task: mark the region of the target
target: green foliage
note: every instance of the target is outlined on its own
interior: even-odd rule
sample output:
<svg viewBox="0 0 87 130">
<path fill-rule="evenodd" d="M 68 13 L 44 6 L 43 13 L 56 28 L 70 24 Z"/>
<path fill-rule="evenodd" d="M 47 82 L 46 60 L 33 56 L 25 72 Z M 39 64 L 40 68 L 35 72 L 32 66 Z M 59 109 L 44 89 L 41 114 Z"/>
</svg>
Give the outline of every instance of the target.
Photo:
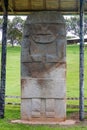
<svg viewBox="0 0 87 130">
<path fill-rule="evenodd" d="M 8 34 L 7 32 L 7 39 L 9 42 L 9 44 L 10 42 L 13 47 L 14 45 L 14 43 L 21 44 L 22 35 L 24 23 L 24 21 L 21 17 L 17 17 L 15 16 L 12 20 L 8 19 L 8 23 L 7 30 Z M 3 23 L 3 19 L 1 17 L 0 19 L 0 30 L 2 30 Z"/>
<path fill-rule="evenodd" d="M 10 20 L 8 20 L 8 36 L 7 34 L 8 41 L 9 39 L 12 45 L 13 46 L 16 41 L 19 45 L 21 43 L 22 35 L 23 30 L 24 20 L 21 19 L 21 17 L 14 17 L 12 21 Z"/>
</svg>

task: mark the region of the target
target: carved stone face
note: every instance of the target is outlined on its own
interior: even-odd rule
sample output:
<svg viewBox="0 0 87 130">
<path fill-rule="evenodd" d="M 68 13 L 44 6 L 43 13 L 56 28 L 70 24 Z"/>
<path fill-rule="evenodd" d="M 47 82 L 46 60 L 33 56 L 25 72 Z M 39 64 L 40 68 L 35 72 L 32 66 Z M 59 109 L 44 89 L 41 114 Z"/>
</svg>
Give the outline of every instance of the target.
<svg viewBox="0 0 87 130">
<path fill-rule="evenodd" d="M 26 40 L 23 45 L 24 45 L 24 48 L 26 48 L 26 51 L 22 52 L 22 53 L 24 57 L 24 61 L 29 62 L 42 62 L 43 64 L 48 63 L 57 63 L 58 61 L 63 62 L 61 61 L 65 61 L 65 46 L 66 42 L 65 35 L 65 24 L 62 16 L 56 12 L 53 12 L 52 14 L 49 12 L 40 12 L 38 13 L 32 13 L 29 15 L 25 24 L 24 35 L 24 39 L 26 39 Z"/>
<path fill-rule="evenodd" d="M 32 39 L 33 41 L 38 44 L 47 44 L 51 43 L 55 41 L 58 35 L 58 29 L 56 24 L 33 24 L 32 26 L 31 24 L 32 30 L 32 35 L 31 33 Z"/>
<path fill-rule="evenodd" d="M 65 38 L 65 29 L 64 24 L 58 23 L 60 24 L 56 23 L 45 23 L 41 22 L 43 23 L 33 23 L 29 24 L 30 32 L 30 43 L 31 43 L 29 47 L 30 47 L 30 51 L 29 55 L 31 56 L 33 61 L 42 62 L 46 63 L 51 62 L 49 63 L 61 61 L 64 59 L 65 55 L 65 46 L 64 48 L 65 40 L 64 42 Z"/>
</svg>

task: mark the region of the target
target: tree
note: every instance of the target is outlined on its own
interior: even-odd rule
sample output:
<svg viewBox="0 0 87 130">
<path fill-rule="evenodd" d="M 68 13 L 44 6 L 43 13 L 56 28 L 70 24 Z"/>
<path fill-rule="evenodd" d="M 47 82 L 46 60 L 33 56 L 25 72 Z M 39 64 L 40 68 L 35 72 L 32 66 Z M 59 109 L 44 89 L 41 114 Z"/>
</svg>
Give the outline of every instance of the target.
<svg viewBox="0 0 87 130">
<path fill-rule="evenodd" d="M 22 35 L 24 23 L 24 20 L 20 17 L 14 17 L 13 20 L 8 19 L 7 33 L 7 41 L 8 39 L 13 47 L 14 45 L 15 42 L 18 44 L 22 43 L 21 42 Z M 2 30 L 3 19 L 1 17 L 0 20 L 0 30 Z"/>
<path fill-rule="evenodd" d="M 22 36 L 23 28 L 24 22 L 25 21 L 20 18 L 22 17 L 13 17 L 15 18 L 11 21 L 12 20 L 8 20 L 8 28 L 7 39 L 10 40 L 11 45 L 14 46 L 15 41 L 16 43 L 20 44 Z"/>
<path fill-rule="evenodd" d="M 66 28 L 67 32 L 71 32 L 73 34 L 77 36 L 79 36 L 80 30 L 80 23 L 79 16 L 73 16 L 75 17 L 71 17 L 67 19 L 65 19 L 66 21 Z M 86 35 L 87 33 L 87 16 L 85 16 L 84 19 L 84 35 Z"/>
</svg>

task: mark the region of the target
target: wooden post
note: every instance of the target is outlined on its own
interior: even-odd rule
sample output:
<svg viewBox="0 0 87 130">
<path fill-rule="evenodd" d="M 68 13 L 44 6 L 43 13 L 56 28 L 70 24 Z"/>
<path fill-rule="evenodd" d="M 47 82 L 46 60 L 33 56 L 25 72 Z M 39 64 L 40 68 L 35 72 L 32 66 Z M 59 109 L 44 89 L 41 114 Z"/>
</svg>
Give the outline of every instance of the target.
<svg viewBox="0 0 87 130">
<path fill-rule="evenodd" d="M 5 99 L 5 89 L 6 75 L 6 49 L 7 35 L 7 24 L 8 10 L 8 0 L 3 0 L 3 6 L 4 4 L 3 10 L 4 8 L 3 12 L 4 11 L 3 19 L 3 23 L 2 38 L 2 46 L 1 61 L 1 77 L 0 92 L 0 118 L 4 118 L 4 113 Z"/>
<path fill-rule="evenodd" d="M 79 100 L 80 98 L 79 103 L 79 110 L 80 108 L 79 113 L 79 117 L 80 121 L 83 121 L 84 119 L 84 1 L 86 0 L 80 0 L 80 89 Z"/>
</svg>

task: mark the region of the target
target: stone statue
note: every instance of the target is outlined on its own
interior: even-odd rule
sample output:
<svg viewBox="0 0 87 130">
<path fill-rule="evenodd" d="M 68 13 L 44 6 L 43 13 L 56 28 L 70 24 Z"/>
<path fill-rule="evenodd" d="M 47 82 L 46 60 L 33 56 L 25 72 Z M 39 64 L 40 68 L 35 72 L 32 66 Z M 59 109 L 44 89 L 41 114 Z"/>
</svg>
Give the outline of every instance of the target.
<svg viewBox="0 0 87 130">
<path fill-rule="evenodd" d="M 22 110 L 21 108 L 22 114 L 22 119 L 41 118 L 56 118 L 59 120 L 64 120 L 66 115 L 65 108 L 65 80 L 66 60 L 66 38 L 65 23 L 63 17 L 60 13 L 53 11 L 52 12 L 48 11 L 42 12 L 35 12 L 30 14 L 27 19 L 25 23 L 23 35 L 22 50 L 21 63 L 22 61 Z M 24 103 L 25 109 L 23 106 Z M 26 113 L 25 115 L 22 113 Z M 29 106 L 29 108 L 26 107 Z"/>
</svg>

